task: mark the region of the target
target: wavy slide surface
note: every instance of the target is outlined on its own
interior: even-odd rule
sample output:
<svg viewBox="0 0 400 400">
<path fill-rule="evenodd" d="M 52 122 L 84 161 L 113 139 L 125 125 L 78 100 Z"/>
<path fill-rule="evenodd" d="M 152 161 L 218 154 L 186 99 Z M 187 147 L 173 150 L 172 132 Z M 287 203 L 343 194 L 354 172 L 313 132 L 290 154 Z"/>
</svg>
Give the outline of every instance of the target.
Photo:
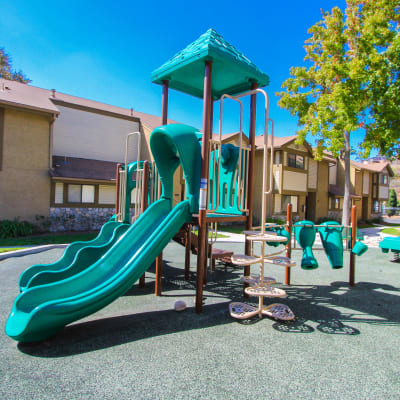
<svg viewBox="0 0 400 400">
<path fill-rule="evenodd" d="M 184 223 L 191 221 L 190 205 L 189 201 L 183 201 L 171 210 L 170 199 L 161 199 L 150 206 L 136 222 L 110 249 L 102 258 L 83 271 L 66 279 L 30 288 L 18 296 L 15 301 L 10 315 L 6 324 L 6 331 L 7 335 L 18 341 L 25 342 L 40 341 L 49 337 L 68 324 L 93 313 L 104 307 L 125 293 L 140 277 L 149 267 L 161 251 L 178 231 Z"/>
<path fill-rule="evenodd" d="M 66 248 L 64 253 L 60 259 L 53 263 L 49 264 L 37 264 L 30 267 L 21 274 L 19 281 L 19 286 L 21 291 L 25 291 L 27 288 L 53 282 L 64 279 L 77 273 L 83 270 L 92 264 L 102 256 L 126 231 L 130 225 L 112 221 L 110 221 L 104 224 L 97 237 L 90 241 L 80 241 L 72 243 Z"/>
</svg>

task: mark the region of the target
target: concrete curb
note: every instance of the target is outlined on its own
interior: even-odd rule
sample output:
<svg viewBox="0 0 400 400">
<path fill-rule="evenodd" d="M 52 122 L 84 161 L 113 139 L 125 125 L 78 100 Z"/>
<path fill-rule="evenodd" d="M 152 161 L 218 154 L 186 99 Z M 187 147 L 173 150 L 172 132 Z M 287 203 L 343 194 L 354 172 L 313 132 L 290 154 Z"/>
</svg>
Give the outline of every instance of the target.
<svg viewBox="0 0 400 400">
<path fill-rule="evenodd" d="M 14 257 L 18 257 L 33 254 L 38 253 L 52 249 L 59 248 L 64 248 L 68 246 L 68 244 L 49 244 L 51 245 L 46 245 L 31 247 L 14 251 L 12 251 L 0 254 L 0 261 L 9 258 Z"/>
</svg>

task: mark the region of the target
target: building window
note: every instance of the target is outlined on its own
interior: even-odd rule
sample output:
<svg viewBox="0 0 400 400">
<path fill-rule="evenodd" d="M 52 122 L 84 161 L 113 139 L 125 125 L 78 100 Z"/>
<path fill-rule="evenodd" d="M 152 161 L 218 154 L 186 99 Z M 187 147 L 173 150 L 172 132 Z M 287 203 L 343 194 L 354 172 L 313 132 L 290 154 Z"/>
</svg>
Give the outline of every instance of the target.
<svg viewBox="0 0 400 400">
<path fill-rule="evenodd" d="M 95 191 L 95 187 L 96 186 L 92 185 L 69 184 L 68 185 L 68 194 L 67 198 L 69 203 L 94 203 Z"/>
<path fill-rule="evenodd" d="M 279 165 L 280 163 L 280 152 L 278 151 L 276 152 L 275 153 L 275 165 Z"/>
<path fill-rule="evenodd" d="M 377 200 L 376 199 L 373 203 L 373 212 L 379 213 L 380 212 L 381 212 L 380 206 L 380 202 Z"/>
<path fill-rule="evenodd" d="M 386 175 L 380 175 L 380 183 L 384 185 L 387 185 L 388 183 L 388 176 Z"/>
<path fill-rule="evenodd" d="M 115 191 L 115 187 L 110 185 L 99 185 L 99 204 L 114 205 L 115 203 L 115 198 L 116 196 Z"/>
<path fill-rule="evenodd" d="M 304 156 L 292 153 L 288 153 L 288 166 L 294 168 L 300 169 L 304 169 Z"/>
<path fill-rule="evenodd" d="M 289 203 L 292 204 L 292 211 L 293 213 L 297 213 L 298 211 L 298 196 L 283 195 L 282 198 L 282 209 L 285 210 L 287 209 L 287 206 Z"/>
<path fill-rule="evenodd" d="M 340 198 L 333 197 L 331 200 L 331 209 L 336 209 L 336 210 L 340 208 Z"/>
<path fill-rule="evenodd" d="M 61 204 L 65 201 L 63 200 L 64 190 L 64 184 L 62 183 L 56 183 L 55 186 L 55 193 L 54 200 L 55 204 Z"/>
</svg>

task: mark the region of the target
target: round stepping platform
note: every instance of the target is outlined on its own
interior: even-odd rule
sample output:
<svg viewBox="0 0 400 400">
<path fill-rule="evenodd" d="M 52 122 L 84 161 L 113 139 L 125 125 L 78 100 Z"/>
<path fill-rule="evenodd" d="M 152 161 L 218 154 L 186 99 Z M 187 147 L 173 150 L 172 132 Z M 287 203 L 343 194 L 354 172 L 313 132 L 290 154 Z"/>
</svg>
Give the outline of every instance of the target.
<svg viewBox="0 0 400 400">
<path fill-rule="evenodd" d="M 262 314 L 275 319 L 279 320 L 288 321 L 292 320 L 296 317 L 295 316 L 292 310 L 286 305 L 278 303 L 277 303 L 264 307 L 262 310 Z"/>
<path fill-rule="evenodd" d="M 283 266 L 284 267 L 292 267 L 296 266 L 296 263 L 289 258 L 288 257 L 280 256 L 271 256 L 273 257 L 268 257 L 264 259 L 265 264 L 266 263 Z"/>
<path fill-rule="evenodd" d="M 259 257 L 252 256 L 246 255 L 233 255 L 231 258 L 231 263 L 239 266 L 243 266 L 258 263 L 262 261 L 263 260 Z"/>
<path fill-rule="evenodd" d="M 255 307 L 245 303 L 235 302 L 233 302 L 229 304 L 229 308 L 230 314 L 233 318 L 241 319 L 245 319 L 250 318 L 258 314 L 259 314 L 259 309 Z"/>
<path fill-rule="evenodd" d="M 287 293 L 283 290 L 278 288 L 272 287 L 264 283 L 259 285 L 246 288 L 245 289 L 245 293 L 252 296 L 274 297 L 285 297 Z"/>
<path fill-rule="evenodd" d="M 263 234 L 263 232 L 259 230 L 246 230 L 242 232 L 247 236 L 252 236 L 259 235 Z M 270 235 L 277 236 L 277 233 L 273 231 L 265 231 L 264 234 L 268 234 Z"/>
<path fill-rule="evenodd" d="M 282 243 L 287 241 L 287 238 L 282 236 L 275 235 L 268 233 L 263 233 L 265 234 L 258 233 L 260 234 L 246 236 L 246 240 L 253 241 L 258 241 L 277 242 L 282 242 Z"/>
<path fill-rule="evenodd" d="M 252 275 L 254 276 L 244 276 L 241 278 L 243 282 L 253 285 L 260 285 L 261 282 L 260 277 L 261 276 L 256 276 Z M 266 285 L 270 285 L 276 283 L 276 279 L 271 277 L 264 277 L 263 282 Z"/>
</svg>

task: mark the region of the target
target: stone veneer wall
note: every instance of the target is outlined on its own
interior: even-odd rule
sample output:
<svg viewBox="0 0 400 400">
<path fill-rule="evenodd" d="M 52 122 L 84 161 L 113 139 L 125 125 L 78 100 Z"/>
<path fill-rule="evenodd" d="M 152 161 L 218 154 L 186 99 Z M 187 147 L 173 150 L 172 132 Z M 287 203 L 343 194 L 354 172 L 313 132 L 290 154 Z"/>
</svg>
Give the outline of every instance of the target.
<svg viewBox="0 0 400 400">
<path fill-rule="evenodd" d="M 99 230 L 110 218 L 115 212 L 115 208 L 75 208 L 51 207 L 49 216 L 50 224 L 49 230 L 52 232 L 71 231 L 76 231 Z"/>
<path fill-rule="evenodd" d="M 328 211 L 328 218 L 333 221 L 336 221 L 341 222 L 342 216 L 342 212 L 341 210 L 339 211 Z"/>
</svg>

